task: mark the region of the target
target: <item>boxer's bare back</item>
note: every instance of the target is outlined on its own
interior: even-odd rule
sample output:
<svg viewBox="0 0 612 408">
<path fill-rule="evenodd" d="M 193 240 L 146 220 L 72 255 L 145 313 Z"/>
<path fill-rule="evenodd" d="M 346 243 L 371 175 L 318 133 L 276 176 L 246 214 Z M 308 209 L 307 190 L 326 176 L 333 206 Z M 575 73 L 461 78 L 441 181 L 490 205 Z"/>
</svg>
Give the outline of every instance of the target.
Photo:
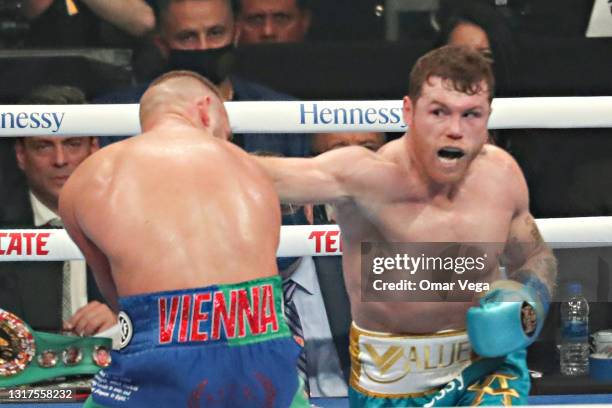
<svg viewBox="0 0 612 408">
<path fill-rule="evenodd" d="M 270 180 L 254 161 L 244 152 L 223 138 L 229 131 L 226 114 L 215 110 L 215 104 L 222 104 L 213 95 L 205 108 L 206 117 L 202 119 L 195 102 L 183 109 L 154 106 L 148 113 L 144 105 L 156 96 L 155 92 L 169 93 L 185 100 L 198 85 L 193 79 L 175 78 L 161 84 L 162 90 L 150 88 L 141 100 L 141 115 L 144 133 L 101 150 L 80 166 L 67 183 L 61 195 L 60 209 L 68 231 L 85 255 L 105 296 L 116 302 L 117 297 L 153 292 L 239 282 L 277 274 L 275 256 L 279 238 L 280 218 L 278 197 Z M 193 126 L 198 121 L 207 122 L 209 127 Z M 186 94 L 172 94 L 178 89 Z"/>
</svg>

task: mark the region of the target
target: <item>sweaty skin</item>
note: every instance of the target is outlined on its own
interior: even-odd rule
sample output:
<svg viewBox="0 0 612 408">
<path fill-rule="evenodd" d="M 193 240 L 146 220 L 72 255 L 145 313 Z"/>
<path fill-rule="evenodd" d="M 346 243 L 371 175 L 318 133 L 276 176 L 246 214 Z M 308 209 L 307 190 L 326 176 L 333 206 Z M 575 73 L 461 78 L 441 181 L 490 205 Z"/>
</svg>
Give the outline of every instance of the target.
<svg viewBox="0 0 612 408">
<path fill-rule="evenodd" d="M 364 302 L 361 298 L 361 269 L 360 258 L 361 242 L 473 242 L 500 243 L 498 253 L 506 258 L 510 278 L 520 271 L 535 274 L 552 289 L 556 269 L 553 256 L 543 241 L 529 212 L 527 187 L 519 167 L 507 153 L 492 145 L 485 145 L 490 107 L 486 85 L 481 83 L 481 92 L 471 95 L 460 93 L 439 77 L 432 77 L 424 84 L 420 97 L 414 105 L 407 96 L 404 100 L 404 119 L 412 131 L 398 140 L 388 143 L 376 153 L 360 147 L 349 147 L 331 151 L 311 159 L 263 158 L 259 159 L 273 178 L 282 201 L 301 203 L 333 203 L 337 210 L 337 220 L 342 232 L 344 273 L 354 321 L 364 329 L 396 333 L 432 333 L 440 330 L 465 328 L 466 311 L 474 302 Z M 441 159 L 437 152 L 443 147 L 458 147 L 466 154 L 455 162 Z M 491 282 L 500 278 L 496 260 L 489 257 L 490 271 L 480 280 Z"/>
<path fill-rule="evenodd" d="M 174 78 L 148 90 L 141 101 L 141 119 L 143 134 L 112 145 L 91 156 L 74 173 L 61 193 L 60 208 L 66 228 L 87 259 L 105 296 L 117 309 L 117 297 L 161 291 L 239 282 L 277 274 L 275 253 L 279 242 L 280 219 L 279 201 L 271 181 L 251 157 L 226 140 L 229 134 L 229 126 L 221 101 L 198 82 L 191 79 Z"/>
</svg>

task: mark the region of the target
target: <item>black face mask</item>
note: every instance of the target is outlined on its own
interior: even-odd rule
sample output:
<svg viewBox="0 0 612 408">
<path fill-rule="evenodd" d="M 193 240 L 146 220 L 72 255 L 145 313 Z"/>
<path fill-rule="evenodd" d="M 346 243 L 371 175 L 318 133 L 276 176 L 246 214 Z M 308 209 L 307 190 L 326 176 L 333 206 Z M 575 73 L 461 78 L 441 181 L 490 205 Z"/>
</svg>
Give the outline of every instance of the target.
<svg viewBox="0 0 612 408">
<path fill-rule="evenodd" d="M 200 74 L 208 79 L 216 85 L 218 85 L 225 80 L 231 71 L 235 62 L 234 45 L 231 43 L 226 46 L 217 48 L 202 50 L 182 50 L 174 49 L 170 50 L 168 61 L 168 68 L 171 70 L 189 70 Z"/>
</svg>

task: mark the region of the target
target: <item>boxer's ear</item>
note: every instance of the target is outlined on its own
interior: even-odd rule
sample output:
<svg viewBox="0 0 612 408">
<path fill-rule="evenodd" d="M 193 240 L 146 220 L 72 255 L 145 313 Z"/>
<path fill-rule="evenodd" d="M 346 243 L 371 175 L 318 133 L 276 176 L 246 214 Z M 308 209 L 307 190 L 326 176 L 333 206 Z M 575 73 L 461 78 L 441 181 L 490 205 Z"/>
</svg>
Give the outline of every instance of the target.
<svg viewBox="0 0 612 408">
<path fill-rule="evenodd" d="M 403 105 L 402 112 L 404 123 L 409 127 L 413 126 L 412 125 L 412 118 L 414 106 L 411 100 L 408 96 L 404 96 L 403 101 Z"/>
<path fill-rule="evenodd" d="M 210 96 L 204 96 L 198 100 L 196 105 L 198 110 L 198 114 L 203 125 L 206 128 L 210 127 L 211 121 L 210 112 L 209 114 L 210 108 L 211 100 Z"/>
</svg>

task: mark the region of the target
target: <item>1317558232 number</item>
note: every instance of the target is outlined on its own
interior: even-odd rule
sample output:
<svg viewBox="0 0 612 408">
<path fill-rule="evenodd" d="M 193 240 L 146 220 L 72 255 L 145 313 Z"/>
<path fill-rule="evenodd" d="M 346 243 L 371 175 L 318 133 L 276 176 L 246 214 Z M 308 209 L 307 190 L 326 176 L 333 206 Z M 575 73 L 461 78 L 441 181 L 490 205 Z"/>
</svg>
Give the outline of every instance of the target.
<svg viewBox="0 0 612 408">
<path fill-rule="evenodd" d="M 32 389 L 12 389 L 8 390 L 7 395 L 9 400 L 22 400 L 55 401 L 62 401 L 64 402 L 75 399 L 74 389 L 60 388 L 50 389 L 34 388 Z"/>
</svg>

